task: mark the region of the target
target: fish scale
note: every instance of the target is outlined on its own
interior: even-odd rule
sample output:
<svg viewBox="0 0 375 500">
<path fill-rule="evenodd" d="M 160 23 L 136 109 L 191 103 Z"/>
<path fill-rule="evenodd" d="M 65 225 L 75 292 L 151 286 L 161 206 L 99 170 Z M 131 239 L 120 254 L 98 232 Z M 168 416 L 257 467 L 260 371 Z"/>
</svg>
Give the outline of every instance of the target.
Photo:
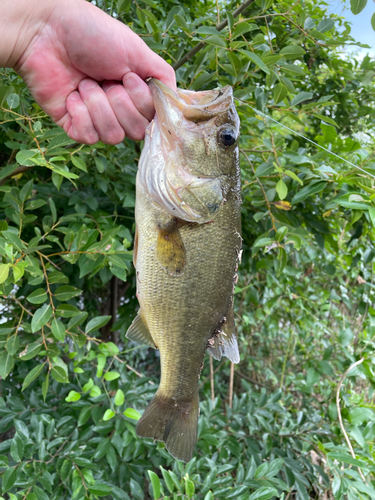
<svg viewBox="0 0 375 500">
<path fill-rule="evenodd" d="M 137 176 L 136 207 L 137 239 L 135 264 L 137 275 L 137 295 L 141 310 L 126 335 L 130 338 L 147 343 L 160 350 L 161 382 L 157 392 L 137 425 L 137 433 L 141 436 L 164 441 L 168 450 L 175 458 L 186 461 L 191 460 L 197 436 L 197 422 L 199 410 L 198 382 L 207 346 L 216 359 L 225 355 L 237 363 L 239 359 L 233 317 L 233 288 L 241 243 L 240 226 L 241 196 L 237 145 L 239 124 L 229 87 L 223 94 L 226 99 L 220 106 L 219 98 L 215 102 L 215 109 L 210 110 L 210 104 L 205 102 L 205 114 L 212 122 L 206 120 L 197 125 L 183 117 L 184 109 L 192 105 L 183 101 L 184 94 L 175 94 L 158 82 L 152 81 L 150 87 L 154 98 L 158 122 L 150 127 L 154 135 L 147 137 Z M 168 130 L 178 135 L 173 158 L 177 158 L 176 169 L 183 167 L 184 172 L 165 179 L 165 189 L 175 189 L 164 205 L 162 197 L 165 193 L 155 189 L 154 172 L 163 180 L 163 166 L 159 161 L 170 158 L 168 147 L 173 147 Z M 220 127 L 229 127 L 237 134 L 235 146 L 225 148 L 220 142 Z M 178 208 L 182 214 L 186 210 L 186 219 L 175 218 L 169 200 L 179 200 L 180 193 L 189 202 L 195 203 L 193 210 L 182 200 Z M 219 91 L 198 92 L 207 102 L 210 92 L 214 101 Z M 178 123 L 172 123 L 167 108 L 174 105 L 173 120 L 179 119 Z M 196 117 L 200 109 L 196 107 L 188 112 Z M 207 151 L 207 134 L 210 139 Z"/>
</svg>

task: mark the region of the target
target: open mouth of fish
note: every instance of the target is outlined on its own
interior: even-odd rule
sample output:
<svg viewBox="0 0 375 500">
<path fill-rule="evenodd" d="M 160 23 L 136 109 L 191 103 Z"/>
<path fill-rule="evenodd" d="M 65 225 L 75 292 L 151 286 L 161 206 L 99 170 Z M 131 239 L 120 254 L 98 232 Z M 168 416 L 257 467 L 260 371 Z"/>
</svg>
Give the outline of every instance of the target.
<svg viewBox="0 0 375 500">
<path fill-rule="evenodd" d="M 147 192 L 154 201 L 173 215 L 186 221 L 202 223 L 210 222 L 225 202 L 226 194 L 221 177 L 227 176 L 219 161 L 217 150 L 217 143 L 224 150 L 232 150 L 237 141 L 239 133 L 239 121 L 233 103 L 232 88 L 228 86 L 221 89 L 197 92 L 182 90 L 175 92 L 156 79 L 151 79 L 149 83 L 157 115 L 146 130 L 145 147 L 147 154 L 143 154 L 140 166 L 141 181 Z M 201 159 L 195 158 L 194 149 L 198 150 L 201 158 L 207 156 L 215 157 L 215 168 L 208 171 Z M 228 125 L 228 115 L 232 120 Z"/>
</svg>

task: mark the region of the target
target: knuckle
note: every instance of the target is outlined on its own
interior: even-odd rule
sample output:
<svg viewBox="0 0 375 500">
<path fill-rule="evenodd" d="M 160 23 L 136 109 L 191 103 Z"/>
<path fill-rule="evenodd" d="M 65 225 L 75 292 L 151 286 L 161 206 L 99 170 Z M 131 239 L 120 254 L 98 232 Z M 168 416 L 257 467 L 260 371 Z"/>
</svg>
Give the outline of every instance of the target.
<svg viewBox="0 0 375 500">
<path fill-rule="evenodd" d="M 106 135 L 103 139 L 103 142 L 110 145 L 115 145 L 123 141 L 125 137 L 125 132 L 121 129 L 116 128 L 116 130 L 111 131 L 108 133 Z"/>
</svg>

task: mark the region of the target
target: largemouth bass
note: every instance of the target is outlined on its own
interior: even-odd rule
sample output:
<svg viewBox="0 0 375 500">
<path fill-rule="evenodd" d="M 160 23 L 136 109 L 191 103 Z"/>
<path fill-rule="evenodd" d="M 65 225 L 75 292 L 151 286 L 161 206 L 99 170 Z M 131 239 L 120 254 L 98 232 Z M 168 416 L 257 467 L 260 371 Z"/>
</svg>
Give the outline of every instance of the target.
<svg viewBox="0 0 375 500">
<path fill-rule="evenodd" d="M 191 460 L 197 437 L 197 424 L 199 411 L 198 384 L 206 348 L 216 360 L 226 355 L 234 364 L 240 362 L 233 315 L 233 292 L 242 241 L 240 233 L 241 190 L 238 147 L 239 119 L 234 105 L 231 86 L 217 90 L 197 92 L 179 90 L 177 94 L 153 78 L 149 83 L 157 115 L 147 128 L 144 148 L 139 163 L 136 188 L 136 232 L 134 252 L 134 262 L 136 269 L 137 293 L 140 309 L 127 334 L 128 338 L 151 346 L 160 350 L 161 379 L 159 388 L 137 425 L 137 435 L 165 442 L 166 447 L 174 458 L 185 461 Z"/>
</svg>

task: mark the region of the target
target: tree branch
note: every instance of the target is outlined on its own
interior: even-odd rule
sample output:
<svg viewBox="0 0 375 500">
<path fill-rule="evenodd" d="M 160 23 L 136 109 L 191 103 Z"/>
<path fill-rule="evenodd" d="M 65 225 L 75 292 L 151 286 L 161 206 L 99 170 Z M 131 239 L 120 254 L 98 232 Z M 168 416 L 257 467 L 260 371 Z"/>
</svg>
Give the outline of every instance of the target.
<svg viewBox="0 0 375 500">
<path fill-rule="evenodd" d="M 201 41 L 172 66 L 175 71 L 178 69 L 190 59 L 196 55 L 206 44 L 204 41 Z M 245 0 L 232 14 L 234 18 L 238 17 L 249 5 L 256 0 Z M 215 26 L 218 31 L 222 31 L 228 24 L 228 20 L 226 19 L 220 23 Z"/>
</svg>

